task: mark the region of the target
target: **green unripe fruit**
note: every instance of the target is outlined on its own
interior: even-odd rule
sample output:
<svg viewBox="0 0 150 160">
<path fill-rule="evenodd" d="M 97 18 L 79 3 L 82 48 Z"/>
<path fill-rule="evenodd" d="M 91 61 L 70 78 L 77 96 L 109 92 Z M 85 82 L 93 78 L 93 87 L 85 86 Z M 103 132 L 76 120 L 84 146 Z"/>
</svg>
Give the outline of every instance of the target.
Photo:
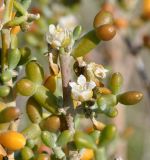
<svg viewBox="0 0 150 160">
<path fill-rule="evenodd" d="M 116 135 L 116 126 L 111 124 L 109 125 L 108 125 L 102 130 L 99 141 L 99 145 L 102 146 L 106 145 L 114 139 Z"/>
<path fill-rule="evenodd" d="M 57 99 L 48 89 L 43 86 L 39 86 L 37 89 L 37 90 L 33 97 L 34 97 L 37 102 L 48 111 L 52 113 L 57 113 L 57 107 L 58 109 L 57 103 Z"/>
<path fill-rule="evenodd" d="M 50 160 L 50 156 L 48 154 L 42 153 L 43 154 L 39 154 L 36 160 Z"/>
<path fill-rule="evenodd" d="M 32 149 L 35 145 L 35 141 L 32 139 L 27 139 L 26 142 L 26 146 Z"/>
<path fill-rule="evenodd" d="M 113 73 L 110 80 L 110 87 L 112 91 L 113 94 L 117 94 L 120 90 L 122 86 L 123 82 L 123 78 L 121 74 L 122 73 L 116 72 L 118 73 Z"/>
<path fill-rule="evenodd" d="M 57 138 L 55 134 L 53 133 L 51 133 L 47 131 L 43 131 L 41 135 L 42 140 L 45 145 L 51 148 L 55 148 L 56 144 L 56 140 Z"/>
<path fill-rule="evenodd" d="M 40 105 L 32 98 L 34 97 L 32 97 L 28 99 L 26 106 L 26 111 L 28 116 L 32 123 L 40 123 L 40 122 L 42 119 L 42 109 Z"/>
<path fill-rule="evenodd" d="M 22 160 L 28 160 L 32 158 L 33 156 L 34 158 L 34 154 L 32 150 L 28 147 L 24 147 L 21 151 L 21 154 Z"/>
<path fill-rule="evenodd" d="M 27 139 L 34 139 L 40 136 L 41 132 L 41 130 L 38 124 L 32 124 L 26 128 L 22 131 L 22 133 L 26 138 Z"/>
<path fill-rule="evenodd" d="M 78 57 L 86 55 L 88 53 L 98 45 L 100 41 L 97 37 L 95 33 L 95 30 L 91 30 L 93 31 L 90 31 L 82 37 L 81 38 L 77 44 L 73 52 L 73 56 L 76 57 Z"/>
<path fill-rule="evenodd" d="M 25 69 L 27 78 L 34 82 L 38 84 L 41 84 L 43 82 L 44 74 L 42 67 L 35 61 L 30 61 L 30 62 L 26 64 L 26 68 Z"/>
<path fill-rule="evenodd" d="M 108 106 L 115 106 L 117 103 L 117 97 L 116 96 L 112 94 L 107 94 L 109 95 L 103 95 L 99 97 L 98 96 L 97 103 L 98 109 L 102 112 L 108 111 L 106 110 L 110 107 Z"/>
<path fill-rule="evenodd" d="M 20 112 L 18 108 L 16 107 L 8 107 L 4 109 L 0 112 L 0 123 L 5 123 L 10 122 L 18 118 L 20 114 Z"/>
<path fill-rule="evenodd" d="M 112 14 L 109 12 L 102 10 L 103 11 L 97 12 L 99 13 L 95 16 L 93 24 L 94 28 L 97 28 L 103 25 L 108 24 L 113 24 L 114 21 L 113 18 Z"/>
<path fill-rule="evenodd" d="M 110 107 L 106 110 L 105 114 L 111 118 L 113 118 L 117 116 L 118 115 L 118 111 L 116 107 L 112 106 Z"/>
<path fill-rule="evenodd" d="M 27 79 L 22 79 L 18 81 L 16 85 L 16 88 L 19 93 L 24 96 L 31 96 L 36 92 L 37 88 L 35 84 L 31 81 Z"/>
<path fill-rule="evenodd" d="M 70 142 L 72 138 L 72 134 L 71 133 L 69 130 L 66 130 L 62 132 L 59 136 L 57 140 L 57 144 L 62 147 L 66 146 L 68 142 Z"/>
<path fill-rule="evenodd" d="M 126 92 L 122 94 L 118 95 L 117 99 L 119 100 L 117 101 L 125 105 L 133 105 L 138 103 L 142 100 L 143 96 L 144 95 L 140 92 L 136 91 L 128 91 L 130 92 Z"/>
<path fill-rule="evenodd" d="M 8 96 L 8 95 L 10 92 L 10 87 L 5 85 L 1 86 L 0 87 L 0 97 L 4 97 Z"/>
<path fill-rule="evenodd" d="M 91 136 L 86 133 L 85 133 L 81 131 L 76 131 L 78 132 L 75 132 L 74 136 L 74 140 L 75 144 L 78 149 L 87 148 L 96 150 L 95 149 L 97 148 L 96 144 Z"/>
<path fill-rule="evenodd" d="M 112 39 L 113 39 L 116 34 L 116 30 L 114 26 L 111 24 L 106 24 L 101 26 L 97 28 L 96 29 L 96 36 L 100 39 L 104 41 L 108 41 Z"/>
<path fill-rule="evenodd" d="M 25 48 L 21 48 L 19 49 L 21 54 L 21 58 L 19 62 L 19 65 L 23 65 L 24 64 L 28 61 L 31 54 L 31 50 L 27 47 L 23 47 Z"/>
<path fill-rule="evenodd" d="M 98 139 L 99 141 L 100 131 L 99 130 L 95 130 L 91 132 L 90 135 L 93 139 L 95 143 L 96 142 L 97 144 Z"/>
<path fill-rule="evenodd" d="M 14 49 L 12 49 L 8 55 L 8 68 L 11 69 L 15 69 L 16 68 L 18 63 L 19 63 L 21 56 L 21 54 L 18 48 Z"/>
<path fill-rule="evenodd" d="M 10 70 L 6 70 L 1 74 L 0 78 L 2 81 L 3 82 L 7 82 L 11 80 L 12 76 L 12 74 Z"/>
<path fill-rule="evenodd" d="M 60 122 L 61 124 L 60 119 L 58 116 L 49 116 L 49 117 L 45 119 L 40 122 L 40 126 L 42 130 L 46 130 L 52 132 L 57 132 L 60 128 Z"/>
</svg>

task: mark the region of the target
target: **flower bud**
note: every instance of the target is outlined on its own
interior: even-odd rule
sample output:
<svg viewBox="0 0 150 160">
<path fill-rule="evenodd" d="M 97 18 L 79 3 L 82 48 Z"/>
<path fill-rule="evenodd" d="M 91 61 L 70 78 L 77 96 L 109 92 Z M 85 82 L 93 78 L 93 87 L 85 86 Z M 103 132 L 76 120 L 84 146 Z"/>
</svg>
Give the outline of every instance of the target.
<svg viewBox="0 0 150 160">
<path fill-rule="evenodd" d="M 126 92 L 122 94 L 118 95 L 117 99 L 119 100 L 117 101 L 125 105 L 133 105 L 138 103 L 142 100 L 143 96 L 144 95 L 140 92 L 136 91 L 128 91 L 130 92 Z"/>
<path fill-rule="evenodd" d="M 40 105 L 32 98 L 34 97 L 32 97 L 28 99 L 26 106 L 26 111 L 28 116 L 32 123 L 39 123 L 42 119 L 42 109 Z"/>
<path fill-rule="evenodd" d="M 0 123 L 5 123 L 10 122 L 18 118 L 20 114 L 20 112 L 18 108 L 16 107 L 8 107 L 4 109 L 0 112 Z"/>
<path fill-rule="evenodd" d="M 73 32 L 73 37 L 76 41 L 78 39 L 82 31 L 82 27 L 80 26 L 76 26 Z"/>
<path fill-rule="evenodd" d="M 31 96 L 35 93 L 37 88 L 35 84 L 31 81 L 27 79 L 22 79 L 18 81 L 16 85 L 16 88 L 19 93 L 24 96 Z"/>
<path fill-rule="evenodd" d="M 121 74 L 118 72 L 114 73 L 113 73 L 110 80 L 110 87 L 112 91 L 113 94 L 117 94 L 120 90 L 122 86 L 123 82 L 123 78 Z"/>
<path fill-rule="evenodd" d="M 31 81 L 35 83 L 40 84 L 43 82 L 44 74 L 43 68 L 35 61 L 30 61 L 30 62 L 26 64 L 26 68 L 25 69 L 27 78 L 31 80 Z"/>
<path fill-rule="evenodd" d="M 18 48 L 14 49 L 13 49 L 9 52 L 8 57 L 8 68 L 11 69 L 15 69 L 20 60 L 21 56 L 21 54 Z"/>
</svg>

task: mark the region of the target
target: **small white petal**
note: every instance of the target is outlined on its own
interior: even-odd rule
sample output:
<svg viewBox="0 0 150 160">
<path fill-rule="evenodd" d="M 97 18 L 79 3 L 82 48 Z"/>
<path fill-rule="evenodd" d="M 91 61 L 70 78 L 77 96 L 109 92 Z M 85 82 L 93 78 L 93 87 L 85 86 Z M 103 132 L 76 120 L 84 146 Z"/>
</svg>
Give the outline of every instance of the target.
<svg viewBox="0 0 150 160">
<path fill-rule="evenodd" d="M 96 85 L 94 81 L 89 81 L 91 82 L 87 82 L 87 89 L 92 90 Z"/>
<path fill-rule="evenodd" d="M 49 24 L 49 32 L 50 34 L 54 34 L 56 29 L 55 25 L 51 24 L 50 26 Z"/>
<path fill-rule="evenodd" d="M 82 86 L 84 86 L 86 83 L 86 79 L 84 75 L 80 75 L 77 80 L 77 83 Z"/>
<path fill-rule="evenodd" d="M 76 88 L 77 86 L 78 85 L 74 82 L 69 82 L 70 87 L 72 88 Z"/>
<path fill-rule="evenodd" d="M 80 93 L 80 100 L 82 101 L 86 101 L 91 99 L 93 95 L 93 92 L 90 90 L 86 90 Z"/>
</svg>

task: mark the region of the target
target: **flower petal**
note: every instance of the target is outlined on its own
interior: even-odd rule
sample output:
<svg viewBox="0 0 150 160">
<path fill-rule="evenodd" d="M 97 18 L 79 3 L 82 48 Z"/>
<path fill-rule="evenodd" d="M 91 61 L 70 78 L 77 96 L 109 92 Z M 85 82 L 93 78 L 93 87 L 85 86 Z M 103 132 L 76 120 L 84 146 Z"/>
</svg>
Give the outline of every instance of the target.
<svg viewBox="0 0 150 160">
<path fill-rule="evenodd" d="M 80 75 L 77 80 L 77 83 L 83 87 L 86 83 L 86 79 L 84 75 Z"/>
<path fill-rule="evenodd" d="M 96 85 L 94 81 L 89 81 L 91 82 L 87 82 L 87 88 L 88 90 L 92 90 Z"/>
<path fill-rule="evenodd" d="M 53 35 L 54 34 L 56 29 L 55 25 L 51 24 L 50 26 L 49 24 L 49 33 Z"/>
</svg>

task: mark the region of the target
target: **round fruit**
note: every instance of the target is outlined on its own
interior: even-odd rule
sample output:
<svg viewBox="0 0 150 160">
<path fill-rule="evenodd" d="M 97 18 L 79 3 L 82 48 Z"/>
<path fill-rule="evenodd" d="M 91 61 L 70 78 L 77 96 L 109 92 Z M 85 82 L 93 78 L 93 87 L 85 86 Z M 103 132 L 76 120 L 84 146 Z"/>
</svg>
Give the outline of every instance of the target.
<svg viewBox="0 0 150 160">
<path fill-rule="evenodd" d="M 16 87 L 18 92 L 22 95 L 27 96 L 31 96 L 35 93 L 36 89 L 36 85 L 31 81 L 27 79 L 21 79 L 21 80 L 17 82 Z"/>
<path fill-rule="evenodd" d="M 117 94 L 120 90 L 122 86 L 123 82 L 123 78 L 121 74 L 122 73 L 117 72 L 115 73 L 113 73 L 110 80 L 110 87 L 111 89 L 113 94 Z"/>
<path fill-rule="evenodd" d="M 116 35 L 116 31 L 115 27 L 111 24 L 106 24 L 97 28 L 96 29 L 96 34 L 99 39 L 106 41 L 110 40 Z"/>
<path fill-rule="evenodd" d="M 143 99 L 143 94 L 141 92 L 135 91 L 128 91 L 130 92 L 126 92 L 122 94 L 118 95 L 118 97 L 117 97 L 119 102 L 125 105 L 132 105 L 136 104 L 141 101 L 142 97 Z"/>
<path fill-rule="evenodd" d="M 60 119 L 58 116 L 51 116 L 47 118 L 42 121 L 41 120 L 40 126 L 42 130 L 46 130 L 52 132 L 57 132 L 60 128 L 60 122 L 61 124 Z"/>
<path fill-rule="evenodd" d="M 22 160 L 26 160 L 31 159 L 34 155 L 34 154 L 31 148 L 27 147 L 25 147 L 21 150 L 21 154 Z"/>
<path fill-rule="evenodd" d="M 29 79 L 33 82 L 40 84 L 43 82 L 44 72 L 43 73 L 43 68 L 35 61 L 29 61 L 31 62 L 27 63 L 26 67 L 25 71 L 26 69 L 26 74 L 28 78 Z"/>
<path fill-rule="evenodd" d="M 26 106 L 26 111 L 28 116 L 32 123 L 40 123 L 40 122 L 42 119 L 42 109 L 40 105 L 32 98 L 34 97 L 32 97 L 28 99 Z"/>
<path fill-rule="evenodd" d="M 142 10 L 143 14 L 143 17 L 146 18 L 150 18 L 150 0 L 143 0 L 143 12 Z"/>
<path fill-rule="evenodd" d="M 3 85 L 4 86 L 0 86 L 0 97 L 6 97 L 10 92 L 10 87 Z"/>
<path fill-rule="evenodd" d="M 8 149 L 11 150 L 15 151 L 18 150 L 22 149 L 25 145 L 26 144 L 26 140 L 24 136 L 18 132 L 14 131 L 6 131 L 8 132 L 4 132 L 0 134 L 0 144 L 1 144 Z"/>
<path fill-rule="evenodd" d="M 113 17 L 111 13 L 103 10 L 101 11 L 95 16 L 93 24 L 94 28 L 97 28 L 103 25 L 108 24 L 113 24 Z"/>
<path fill-rule="evenodd" d="M 94 153 L 92 149 L 84 149 L 83 154 L 81 156 L 81 160 L 92 160 L 94 157 Z"/>
<path fill-rule="evenodd" d="M 55 92 L 56 88 L 56 76 L 52 75 L 50 76 L 46 79 L 46 80 L 44 84 L 44 86 L 48 89 L 53 93 Z"/>
<path fill-rule="evenodd" d="M 100 135 L 99 144 L 101 146 L 105 145 L 114 139 L 116 134 L 116 126 L 111 124 L 110 124 L 106 126 L 102 131 Z"/>
<path fill-rule="evenodd" d="M 6 123 L 16 119 L 19 117 L 20 113 L 19 109 L 16 107 L 8 107 L 4 109 L 0 112 L 0 123 Z"/>
</svg>

